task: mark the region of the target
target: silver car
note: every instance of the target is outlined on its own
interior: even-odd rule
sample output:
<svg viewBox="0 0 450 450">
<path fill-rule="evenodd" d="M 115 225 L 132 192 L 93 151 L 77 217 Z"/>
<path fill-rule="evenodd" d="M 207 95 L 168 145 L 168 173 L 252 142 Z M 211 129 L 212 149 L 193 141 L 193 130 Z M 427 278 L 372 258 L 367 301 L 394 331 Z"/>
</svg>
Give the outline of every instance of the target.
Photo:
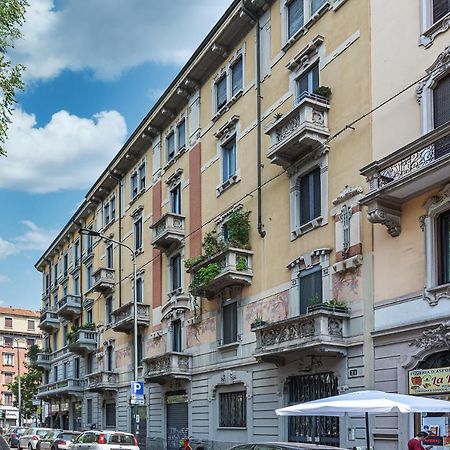
<svg viewBox="0 0 450 450">
<path fill-rule="evenodd" d="M 37 450 L 67 450 L 71 444 L 81 433 L 74 431 L 65 431 L 55 430 L 48 433 L 39 440 Z"/>
<path fill-rule="evenodd" d="M 70 450 L 140 450 L 135 436 L 133 434 L 115 431 L 88 431 L 83 433 L 74 441 L 70 447 Z"/>
<path fill-rule="evenodd" d="M 38 441 L 47 434 L 53 430 L 49 428 L 43 428 L 31 427 L 26 430 L 19 439 L 19 449 L 36 450 L 37 448 Z"/>
</svg>

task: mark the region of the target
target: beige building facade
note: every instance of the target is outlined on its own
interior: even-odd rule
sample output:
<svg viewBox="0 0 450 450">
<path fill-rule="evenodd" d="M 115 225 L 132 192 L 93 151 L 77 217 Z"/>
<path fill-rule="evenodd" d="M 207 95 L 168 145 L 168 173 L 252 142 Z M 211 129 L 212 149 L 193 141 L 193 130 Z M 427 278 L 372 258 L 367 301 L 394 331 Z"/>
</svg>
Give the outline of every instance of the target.
<svg viewBox="0 0 450 450">
<path fill-rule="evenodd" d="M 432 326 L 442 320 L 446 307 L 433 264 L 424 273 L 426 251 L 416 245 L 423 241 L 421 227 L 431 226 L 434 211 L 420 222 L 422 204 L 442 190 L 449 173 L 443 159 L 430 177 L 414 186 L 398 201 L 373 182 L 388 165 L 382 158 L 426 147 L 448 131 L 445 126 L 433 132 L 434 90 L 442 78 L 426 69 L 445 60 L 446 14 L 432 24 L 432 3 L 355 0 L 232 1 L 232 4 L 87 194 L 83 203 L 35 266 L 43 275 L 43 309 L 40 325 L 45 334 L 45 350 L 37 356 L 45 377 L 38 396 L 49 404 L 48 424 L 78 429 L 94 428 L 132 430 L 147 448 L 177 449 L 181 438 L 192 435 L 194 444 L 222 450 L 236 443 L 278 441 L 317 442 L 350 447 L 364 444 L 363 418 L 277 418 L 275 408 L 360 388 L 394 389 L 394 356 L 412 354 L 405 336 L 420 337 L 424 308 Z M 137 295 L 139 379 L 145 381 L 146 405 L 138 408 L 139 424 L 135 424 L 129 404 L 133 367 L 133 286 Z M 391 418 L 373 422 L 373 438 L 393 448 L 404 444 L 415 423 Z M 405 362 L 396 379 L 395 388 L 403 392 L 412 362 Z M 371 110 L 416 80 L 422 81 L 383 106 L 371 114 Z M 81 236 L 79 229 L 90 228 L 104 237 Z M 137 283 L 133 283 L 132 258 L 137 264 Z M 425 296 L 420 293 L 426 276 L 430 277 Z M 406 25 L 397 31 L 406 13 Z M 371 180 L 368 188 L 361 174 Z M 385 21 L 388 9 L 393 21 Z"/>
</svg>

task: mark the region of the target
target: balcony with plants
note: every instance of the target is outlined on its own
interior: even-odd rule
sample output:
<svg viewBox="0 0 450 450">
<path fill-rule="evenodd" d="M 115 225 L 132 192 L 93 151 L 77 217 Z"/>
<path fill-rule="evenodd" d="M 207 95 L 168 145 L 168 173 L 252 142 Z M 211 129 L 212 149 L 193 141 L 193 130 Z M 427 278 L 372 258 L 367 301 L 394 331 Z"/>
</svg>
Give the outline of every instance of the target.
<svg viewBox="0 0 450 450">
<path fill-rule="evenodd" d="M 110 391 L 117 391 L 118 387 L 119 379 L 119 374 L 115 372 L 109 371 L 98 371 L 100 372 L 93 373 L 86 375 L 86 390 L 91 392 L 102 393 Z"/>
<path fill-rule="evenodd" d="M 178 214 L 172 213 L 166 213 L 150 227 L 152 229 L 153 233 L 151 244 L 155 248 L 165 251 L 180 246 L 184 240 L 185 234 L 185 217 Z"/>
<path fill-rule="evenodd" d="M 191 295 L 195 297 L 201 297 L 212 298 L 225 288 L 238 286 L 242 287 L 249 286 L 252 282 L 253 275 L 252 262 L 253 253 L 250 244 L 250 228 L 249 211 L 234 211 L 226 222 L 226 237 L 218 238 L 215 231 L 206 234 L 203 244 L 203 254 L 185 261 L 187 272 L 191 274 L 191 282 L 189 288 Z"/>
<path fill-rule="evenodd" d="M 59 329 L 60 325 L 60 320 L 59 320 L 57 312 L 53 309 L 47 306 L 40 310 L 41 313 L 39 327 L 42 331 L 47 332 L 51 332 L 55 330 Z"/>
<path fill-rule="evenodd" d="M 366 177 L 368 185 L 368 193 L 360 202 L 368 207 L 368 220 L 373 223 L 380 223 L 386 226 L 388 232 L 393 238 L 401 234 L 401 207 L 406 201 L 434 188 L 448 182 L 450 158 L 450 122 L 447 123 L 422 136 L 416 140 L 380 159 L 371 163 L 360 170 L 361 174 Z"/>
<path fill-rule="evenodd" d="M 186 381 L 190 379 L 191 375 L 192 359 L 192 355 L 179 352 L 169 352 L 162 355 L 145 359 L 144 362 L 144 378 L 146 382 L 162 384 L 172 381 Z"/>
<path fill-rule="evenodd" d="M 112 327 L 114 331 L 119 332 L 129 333 L 133 331 L 134 325 L 134 302 L 130 302 L 126 304 L 113 311 L 113 323 Z M 137 320 L 139 328 L 148 327 L 150 324 L 150 305 L 142 303 L 137 303 Z"/>
<path fill-rule="evenodd" d="M 327 354 L 337 356 L 346 356 L 349 337 L 349 310 L 347 304 L 334 300 L 323 302 L 312 299 L 305 313 L 297 316 L 272 323 L 261 314 L 257 315 L 251 325 L 251 329 L 256 333 L 256 349 L 254 355 L 260 361 L 274 362 L 278 365 L 283 365 L 286 359 L 299 354 L 313 355 L 318 354 Z"/>
<path fill-rule="evenodd" d="M 58 301 L 58 307 L 57 314 L 61 317 L 65 319 L 72 320 L 80 316 L 81 312 L 81 296 L 77 295 L 66 295 Z"/>
<path fill-rule="evenodd" d="M 93 282 L 91 290 L 92 291 L 100 293 L 105 293 L 114 290 L 115 282 L 115 270 L 111 268 L 102 268 L 97 269 L 93 274 Z"/>
<path fill-rule="evenodd" d="M 51 358 L 52 352 L 48 349 L 40 349 L 38 345 L 34 345 L 30 346 L 27 352 L 27 357 L 29 361 L 29 367 L 34 369 L 41 370 L 46 370 L 50 369 L 51 363 Z"/>
<path fill-rule="evenodd" d="M 272 163 L 286 167 L 290 166 L 303 156 L 310 152 L 314 151 L 326 142 L 330 134 L 328 126 L 328 122 L 329 98 L 331 94 L 331 89 L 325 86 L 321 86 L 312 93 L 303 92 L 298 98 L 296 103 L 292 109 L 285 114 L 278 113 L 274 117 L 274 121 L 264 132 L 270 136 L 270 144 L 267 155 Z"/>
<path fill-rule="evenodd" d="M 66 334 L 66 338 L 68 349 L 72 352 L 80 355 L 84 355 L 88 353 L 94 352 L 97 348 L 97 332 L 95 324 L 91 323 L 87 323 L 78 327 L 74 327 Z"/>
</svg>

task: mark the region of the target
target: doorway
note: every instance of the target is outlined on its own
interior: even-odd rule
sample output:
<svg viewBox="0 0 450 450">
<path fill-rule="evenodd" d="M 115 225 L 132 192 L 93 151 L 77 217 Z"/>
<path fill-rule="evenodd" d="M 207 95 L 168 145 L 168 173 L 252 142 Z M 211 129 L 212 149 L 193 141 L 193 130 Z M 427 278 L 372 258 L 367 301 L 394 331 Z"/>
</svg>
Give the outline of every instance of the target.
<svg viewBox="0 0 450 450">
<path fill-rule="evenodd" d="M 171 393 L 167 394 L 166 399 L 166 405 L 167 441 L 167 450 L 178 450 L 180 446 L 180 441 L 189 436 L 188 421 L 188 405 L 186 392 Z"/>
</svg>

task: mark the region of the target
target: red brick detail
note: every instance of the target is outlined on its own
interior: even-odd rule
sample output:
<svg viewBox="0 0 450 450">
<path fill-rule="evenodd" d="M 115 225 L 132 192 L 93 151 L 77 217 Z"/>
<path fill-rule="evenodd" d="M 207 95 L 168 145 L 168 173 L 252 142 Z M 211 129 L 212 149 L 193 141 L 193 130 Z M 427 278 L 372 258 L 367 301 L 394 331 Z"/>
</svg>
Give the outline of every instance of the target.
<svg viewBox="0 0 450 450">
<path fill-rule="evenodd" d="M 357 255 L 361 255 L 362 253 L 362 245 L 363 244 L 359 243 L 350 247 L 346 258 L 343 258 L 342 251 L 337 252 L 336 255 L 336 262 L 339 262 Z"/>
<path fill-rule="evenodd" d="M 157 249 L 153 249 L 153 262 L 152 266 L 153 278 L 152 292 L 153 308 L 161 307 L 162 301 L 162 264 L 161 251 Z M 162 182 L 158 181 L 153 187 L 152 192 L 152 208 L 153 224 L 161 217 L 162 187 Z"/>
<path fill-rule="evenodd" d="M 202 236 L 201 227 L 202 223 L 201 200 L 201 145 L 199 142 L 189 153 L 189 233 L 192 233 L 189 238 L 190 246 L 190 255 L 191 257 L 200 255 L 202 248 Z"/>
</svg>

